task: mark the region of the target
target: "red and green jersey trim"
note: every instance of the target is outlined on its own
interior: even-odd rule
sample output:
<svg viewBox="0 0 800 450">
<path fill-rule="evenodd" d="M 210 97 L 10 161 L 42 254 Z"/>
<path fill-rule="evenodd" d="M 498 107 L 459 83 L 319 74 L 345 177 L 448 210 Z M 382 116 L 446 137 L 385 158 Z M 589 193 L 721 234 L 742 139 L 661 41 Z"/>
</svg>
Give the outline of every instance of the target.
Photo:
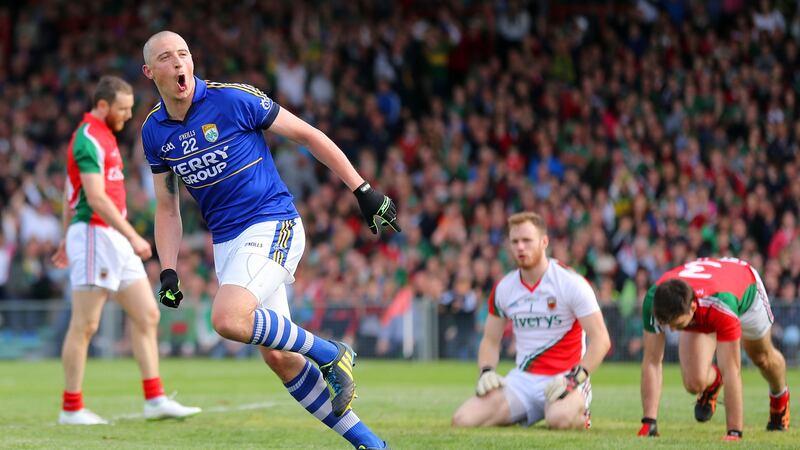
<svg viewBox="0 0 800 450">
<path fill-rule="evenodd" d="M 648 290 L 643 301 L 642 310 L 642 321 L 644 330 L 651 333 L 661 333 L 662 331 L 654 317 L 652 305 L 653 305 L 653 301 L 654 293 L 657 287 L 654 283 Z"/>
<path fill-rule="evenodd" d="M 497 317 L 505 318 L 506 316 L 501 309 L 497 303 L 497 298 L 496 294 L 497 284 L 495 284 L 490 293 L 488 300 L 488 313 Z"/>
<path fill-rule="evenodd" d="M 498 283 L 493 287 L 488 300 L 488 312 L 493 315 L 499 317 L 503 318 L 507 317 L 498 303 L 496 292 L 497 287 Z M 537 288 L 541 282 L 543 276 L 532 285 L 530 285 L 522 278 L 522 274 L 520 270 L 517 270 L 519 281 L 527 290 L 528 292 L 533 293 Z"/>
<path fill-rule="evenodd" d="M 562 336 L 549 342 L 526 357 L 520 365 L 520 369 L 527 372 L 546 375 L 553 375 L 567 370 L 580 362 L 582 356 L 583 342 L 583 330 L 578 320 L 575 320 L 570 330 Z"/>
<path fill-rule="evenodd" d="M 95 214 L 89 203 L 80 181 L 80 173 L 93 173 L 104 174 L 105 153 L 97 138 L 91 134 L 90 123 L 82 123 L 76 131 L 71 146 L 72 157 L 69 161 L 68 168 L 70 172 L 69 180 L 71 185 L 70 205 L 75 212 L 71 223 L 91 222 Z"/>
</svg>

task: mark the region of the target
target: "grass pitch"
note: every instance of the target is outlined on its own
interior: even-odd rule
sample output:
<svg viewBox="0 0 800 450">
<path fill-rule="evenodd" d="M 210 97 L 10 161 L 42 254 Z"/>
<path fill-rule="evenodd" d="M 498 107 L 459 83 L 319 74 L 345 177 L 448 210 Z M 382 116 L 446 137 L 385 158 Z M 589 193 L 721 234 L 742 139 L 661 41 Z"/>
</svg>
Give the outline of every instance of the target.
<svg viewBox="0 0 800 450">
<path fill-rule="evenodd" d="M 167 392 L 179 391 L 178 399 L 185 404 L 204 407 L 204 413 L 184 421 L 145 422 L 142 417 L 142 393 L 136 364 L 131 360 L 89 361 L 84 389 L 85 406 L 114 421 L 111 426 L 69 427 L 56 425 L 61 400 L 62 374 L 59 361 L 0 362 L 0 448 L 160 449 L 173 448 L 200 448 L 341 449 L 351 448 L 347 442 L 313 418 L 293 400 L 260 360 L 172 360 L 163 360 L 161 371 Z M 727 443 L 720 440 L 725 431 L 724 409 L 721 405 L 712 421 L 701 425 L 693 420 L 693 398 L 682 389 L 677 366 L 666 366 L 659 420 L 660 439 L 636 438 L 641 412 L 639 397 L 639 366 L 634 364 L 605 364 L 593 378 L 593 428 L 588 432 L 551 432 L 539 425 L 530 428 L 514 427 L 491 429 L 457 430 L 450 427 L 450 417 L 457 406 L 473 392 L 477 374 L 473 363 L 447 362 L 425 363 L 360 360 L 356 369 L 359 397 L 354 403 L 357 414 L 395 449 L 637 448 L 646 447 L 691 449 L 722 448 L 743 444 L 748 448 L 799 448 L 800 444 L 795 429 L 785 433 L 767 433 L 764 429 L 768 416 L 767 386 L 754 368 L 744 369 L 745 437 L 742 443 Z M 799 387 L 800 373 L 796 369 L 789 373 L 789 386 Z"/>
</svg>

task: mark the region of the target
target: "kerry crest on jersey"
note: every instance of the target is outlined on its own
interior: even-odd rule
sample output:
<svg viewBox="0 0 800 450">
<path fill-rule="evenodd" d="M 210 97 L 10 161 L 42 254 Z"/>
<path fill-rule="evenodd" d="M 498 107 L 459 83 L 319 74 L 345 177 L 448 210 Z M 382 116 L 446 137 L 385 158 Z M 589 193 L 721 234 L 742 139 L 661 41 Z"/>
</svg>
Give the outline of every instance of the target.
<svg viewBox="0 0 800 450">
<path fill-rule="evenodd" d="M 207 141 L 212 143 L 218 140 L 219 134 L 216 124 L 212 123 L 210 124 L 206 124 L 202 126 L 202 131 L 204 136 Z"/>
</svg>

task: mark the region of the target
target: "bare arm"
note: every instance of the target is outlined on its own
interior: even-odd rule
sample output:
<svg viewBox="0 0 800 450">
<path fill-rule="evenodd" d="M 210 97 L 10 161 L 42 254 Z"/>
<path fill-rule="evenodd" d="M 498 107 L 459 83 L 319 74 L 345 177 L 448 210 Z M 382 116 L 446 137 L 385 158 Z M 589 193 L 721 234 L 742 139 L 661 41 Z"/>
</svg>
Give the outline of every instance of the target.
<svg viewBox="0 0 800 450">
<path fill-rule="evenodd" d="M 66 234 L 67 229 L 71 220 L 73 216 L 72 209 L 69 204 L 68 189 L 66 185 L 63 193 L 62 204 L 62 233 Z"/>
<path fill-rule="evenodd" d="M 588 338 L 588 347 L 584 356 L 580 364 L 587 372 L 592 373 L 598 368 L 607 354 L 610 348 L 610 338 L 601 312 L 598 311 L 578 319 Z"/>
<path fill-rule="evenodd" d="M 500 348 L 503 332 L 505 327 L 506 319 L 489 314 L 485 322 L 484 329 L 484 333 L 479 346 L 478 363 L 479 369 L 486 367 L 496 368 L 499 360 Z"/>
<path fill-rule="evenodd" d="M 69 204 L 68 191 L 67 187 L 65 185 L 62 201 L 62 237 L 55 252 L 51 258 L 51 260 L 55 266 L 62 269 L 68 267 L 68 258 L 66 252 L 66 232 L 72 217 L 73 216 L 71 208 Z"/>
<path fill-rule="evenodd" d="M 179 249 L 182 238 L 182 222 L 180 214 L 177 176 L 171 171 L 153 175 L 156 199 L 155 224 L 155 242 L 162 270 L 176 268 Z"/>
<path fill-rule="evenodd" d="M 105 191 L 105 184 L 104 175 L 97 173 L 80 173 L 81 183 L 89 205 L 106 223 L 119 232 L 130 242 L 136 254 L 144 260 L 150 258 L 151 254 L 150 244 L 140 236 L 131 225 L 130 225 Z"/>
<path fill-rule="evenodd" d="M 644 330 L 644 352 L 642 365 L 641 386 L 640 385 L 643 410 L 643 416 L 649 418 L 656 419 L 659 405 L 662 386 L 663 369 L 662 365 L 664 353 L 665 337 L 663 333 L 652 333 Z"/>
<path fill-rule="evenodd" d="M 364 181 L 338 146 L 325 134 L 282 107 L 269 130 L 309 148 L 316 158 L 330 169 L 353 191 L 361 185 Z"/>
<path fill-rule="evenodd" d="M 717 347 L 717 362 L 721 372 L 724 386 L 724 397 L 727 422 L 727 430 L 743 430 L 743 407 L 741 373 L 741 360 L 740 339 L 734 341 L 722 342 L 718 342 Z"/>
</svg>

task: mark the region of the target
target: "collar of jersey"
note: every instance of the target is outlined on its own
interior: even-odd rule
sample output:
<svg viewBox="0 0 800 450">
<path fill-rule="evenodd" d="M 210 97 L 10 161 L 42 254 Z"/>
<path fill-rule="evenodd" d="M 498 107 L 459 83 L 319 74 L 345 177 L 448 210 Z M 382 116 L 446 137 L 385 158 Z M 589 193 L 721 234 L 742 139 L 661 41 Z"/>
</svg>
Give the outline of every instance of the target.
<svg viewBox="0 0 800 450">
<path fill-rule="evenodd" d="M 186 117 L 184 118 L 184 122 L 188 119 L 192 111 L 192 107 L 199 101 L 205 99 L 207 92 L 207 87 L 205 82 L 194 75 L 195 85 L 195 90 L 192 102 L 192 106 L 187 113 Z M 163 122 L 169 120 L 169 117 L 162 97 L 159 103 L 163 106 L 157 110 L 153 115 L 159 122 Z"/>
<path fill-rule="evenodd" d="M 89 112 L 85 112 L 83 117 L 83 121 L 98 126 L 102 130 L 109 132 L 112 132 L 108 126 L 105 121 L 93 115 Z"/>
</svg>

